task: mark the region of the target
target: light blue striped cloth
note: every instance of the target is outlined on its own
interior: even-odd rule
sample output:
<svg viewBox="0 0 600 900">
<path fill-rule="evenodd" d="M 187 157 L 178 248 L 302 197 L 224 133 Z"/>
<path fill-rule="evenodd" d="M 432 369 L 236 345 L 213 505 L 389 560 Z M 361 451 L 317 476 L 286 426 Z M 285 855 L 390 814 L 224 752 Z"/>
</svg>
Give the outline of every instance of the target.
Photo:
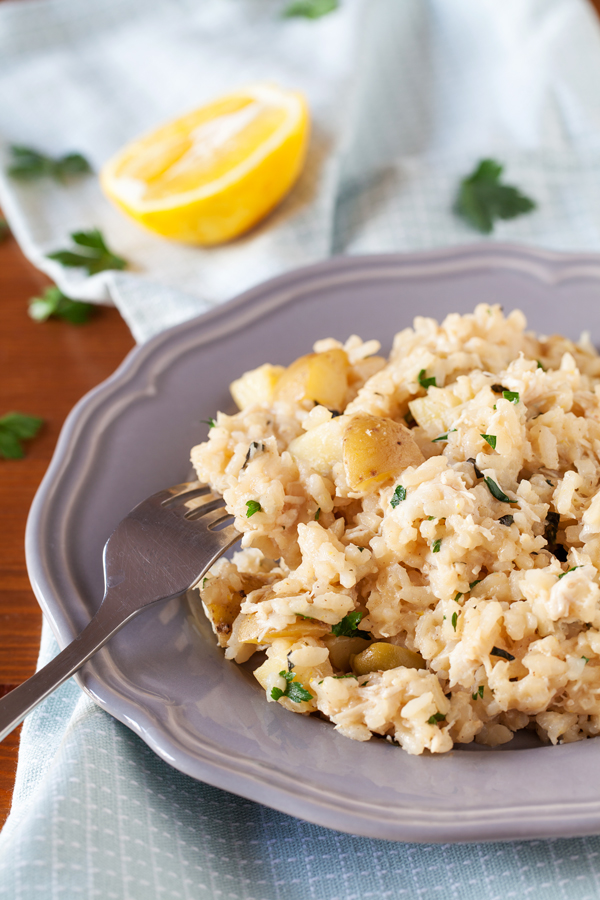
<svg viewBox="0 0 600 900">
<path fill-rule="evenodd" d="M 306 91 L 313 111 L 314 137 L 306 171 L 296 189 L 275 214 L 251 234 L 230 246 L 209 251 L 178 247 L 148 236 L 108 207 L 92 178 L 65 189 L 53 185 L 21 186 L 0 175 L 0 201 L 26 254 L 73 295 L 116 303 L 139 341 L 222 301 L 266 277 L 338 252 L 359 253 L 417 249 L 472 241 L 476 235 L 450 212 L 457 181 L 484 155 L 505 161 L 507 178 L 538 200 L 536 213 L 499 225 L 493 237 L 565 250 L 600 250 L 600 28 L 583 0 L 342 0 L 340 11 L 316 21 L 281 19 L 277 0 L 22 0 L 0 4 L 0 149 L 10 143 L 30 144 L 55 154 L 78 148 L 99 165 L 112 151 L 146 127 L 249 80 L 272 80 Z M 123 900 L 362 900 L 368 898 L 488 900 L 587 900 L 600 897 L 600 838 L 453 846 L 394 844 L 336 833 L 295 819 L 189 779 L 161 762 L 140 740 L 69 683 L 34 712 L 24 726 L 13 811 L 0 837 L 0 897 L 9 900 L 92 898 Z M 134 262 L 133 271 L 88 279 L 55 268 L 43 255 L 63 244 L 70 230 L 98 224 L 116 250 Z M 40 664 L 56 653 L 56 644 L 44 627 Z"/>
</svg>

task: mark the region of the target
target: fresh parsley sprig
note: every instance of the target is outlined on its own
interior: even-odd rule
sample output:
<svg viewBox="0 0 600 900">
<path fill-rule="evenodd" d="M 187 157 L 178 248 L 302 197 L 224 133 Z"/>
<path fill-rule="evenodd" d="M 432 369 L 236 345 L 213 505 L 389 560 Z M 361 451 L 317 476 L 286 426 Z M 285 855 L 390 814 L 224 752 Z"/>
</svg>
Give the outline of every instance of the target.
<svg viewBox="0 0 600 900">
<path fill-rule="evenodd" d="M 246 505 L 247 509 L 246 517 L 249 518 L 258 512 L 262 512 L 262 507 L 259 501 L 254 500 L 246 501 Z"/>
<path fill-rule="evenodd" d="M 9 459 L 18 459 L 23 458 L 25 454 L 22 445 L 22 441 L 32 439 L 37 434 L 43 423 L 41 418 L 16 412 L 10 412 L 0 418 L 0 456 Z"/>
<path fill-rule="evenodd" d="M 43 322 L 52 317 L 59 318 L 74 324 L 83 324 L 89 320 L 94 311 L 94 305 L 71 299 L 61 292 L 58 287 L 52 286 L 47 288 L 42 296 L 32 298 L 29 304 L 28 313 L 31 318 L 38 322 Z"/>
<path fill-rule="evenodd" d="M 277 687 L 273 687 L 271 691 L 271 698 L 276 701 L 285 696 L 294 702 L 304 702 L 312 699 L 313 694 L 302 686 L 302 684 L 293 680 L 295 676 L 294 672 L 281 671 L 279 675 L 287 681 L 286 688 L 283 690 Z"/>
<path fill-rule="evenodd" d="M 109 249 L 100 230 L 96 228 L 87 231 L 73 232 L 70 237 L 80 250 L 61 250 L 46 254 L 48 258 L 56 261 L 68 268 L 84 268 L 90 276 L 106 270 L 121 270 L 127 268 L 127 261 L 114 253 Z"/>
<path fill-rule="evenodd" d="M 500 182 L 504 166 L 492 159 L 482 159 L 473 172 L 461 181 L 459 192 L 453 210 L 474 228 L 482 233 L 488 234 L 493 231 L 495 221 L 499 219 L 508 220 L 533 211 L 536 207 L 536 203 L 517 188 Z"/>
<path fill-rule="evenodd" d="M 331 633 L 336 636 L 361 637 L 368 639 L 370 636 L 368 632 L 361 631 L 358 626 L 364 614 L 360 611 L 356 610 L 349 613 L 338 623 L 332 626 Z"/>
<path fill-rule="evenodd" d="M 74 152 L 55 158 L 46 155 L 32 148 L 18 145 L 10 146 L 11 159 L 7 171 L 10 176 L 18 180 L 29 181 L 45 177 L 50 177 L 63 182 L 74 176 L 89 174 L 93 171 L 88 161 L 82 154 Z"/>
<path fill-rule="evenodd" d="M 338 0 L 292 0 L 292 2 L 287 6 L 283 12 L 283 17 L 302 17 L 312 19 L 317 19 L 333 11 L 338 8 L 339 4 Z"/>
<path fill-rule="evenodd" d="M 399 484 L 396 488 L 390 501 L 391 508 L 396 508 L 400 502 L 405 501 L 407 492 L 405 487 Z"/>
</svg>

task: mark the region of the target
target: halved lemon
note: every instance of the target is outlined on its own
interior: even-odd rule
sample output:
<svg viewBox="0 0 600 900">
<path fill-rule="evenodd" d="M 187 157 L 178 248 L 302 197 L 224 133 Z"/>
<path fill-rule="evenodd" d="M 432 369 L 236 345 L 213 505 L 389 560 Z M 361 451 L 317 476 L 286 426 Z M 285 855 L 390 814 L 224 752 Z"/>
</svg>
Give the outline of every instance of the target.
<svg viewBox="0 0 600 900">
<path fill-rule="evenodd" d="M 299 176 L 305 158 L 309 132 L 309 115 L 306 101 L 300 93 L 284 90 L 271 84 L 253 84 L 219 99 L 161 127 L 127 145 L 101 169 L 101 184 L 108 197 L 125 212 L 147 228 L 168 238 L 194 244 L 212 245 L 230 240 L 249 229 L 269 212 L 286 194 Z"/>
</svg>

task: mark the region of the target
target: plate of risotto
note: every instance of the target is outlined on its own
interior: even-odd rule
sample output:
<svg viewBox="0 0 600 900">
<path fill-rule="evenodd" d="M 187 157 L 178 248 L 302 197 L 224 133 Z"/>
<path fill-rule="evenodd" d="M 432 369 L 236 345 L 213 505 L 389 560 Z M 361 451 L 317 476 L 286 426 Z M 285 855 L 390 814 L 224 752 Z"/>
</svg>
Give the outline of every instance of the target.
<svg viewBox="0 0 600 900">
<path fill-rule="evenodd" d="M 594 787 L 600 756 L 600 515 L 600 261 L 504 246 L 479 246 L 406 256 L 339 258 L 274 279 L 205 316 L 171 329 L 132 353 L 114 376 L 81 401 L 66 422 L 54 459 L 33 505 L 27 533 L 28 564 L 36 593 L 62 644 L 72 639 L 87 623 L 102 597 L 101 547 L 117 522 L 137 501 L 166 485 L 194 477 L 222 495 L 242 537 L 237 549 L 212 567 L 196 592 L 149 611 L 117 636 L 79 675 L 81 685 L 102 706 L 134 730 L 167 762 L 194 777 L 319 824 L 369 836 L 412 841 L 477 840 L 594 833 L 600 826 L 600 792 Z"/>
</svg>

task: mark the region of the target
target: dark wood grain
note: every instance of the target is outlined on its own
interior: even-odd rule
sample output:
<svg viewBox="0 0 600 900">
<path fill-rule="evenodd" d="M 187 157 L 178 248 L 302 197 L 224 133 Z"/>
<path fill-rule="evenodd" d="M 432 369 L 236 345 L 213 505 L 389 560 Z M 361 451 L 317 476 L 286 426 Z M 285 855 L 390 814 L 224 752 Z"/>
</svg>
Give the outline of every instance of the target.
<svg viewBox="0 0 600 900">
<path fill-rule="evenodd" d="M 135 342 L 116 309 L 101 308 L 88 324 L 79 327 L 55 320 L 38 325 L 27 314 L 28 300 L 44 288 L 48 281 L 26 261 L 11 237 L 0 245 L 0 415 L 14 410 L 44 417 L 45 423 L 38 437 L 26 444 L 27 456 L 22 460 L 0 460 L 0 696 L 34 673 L 39 646 L 41 615 L 27 576 L 24 551 L 24 535 L 27 512 L 52 455 L 62 423 L 75 402 L 114 370 Z M 4 822 L 10 807 L 17 753 L 19 732 L 15 732 L 0 745 L 0 827 Z"/>
</svg>

